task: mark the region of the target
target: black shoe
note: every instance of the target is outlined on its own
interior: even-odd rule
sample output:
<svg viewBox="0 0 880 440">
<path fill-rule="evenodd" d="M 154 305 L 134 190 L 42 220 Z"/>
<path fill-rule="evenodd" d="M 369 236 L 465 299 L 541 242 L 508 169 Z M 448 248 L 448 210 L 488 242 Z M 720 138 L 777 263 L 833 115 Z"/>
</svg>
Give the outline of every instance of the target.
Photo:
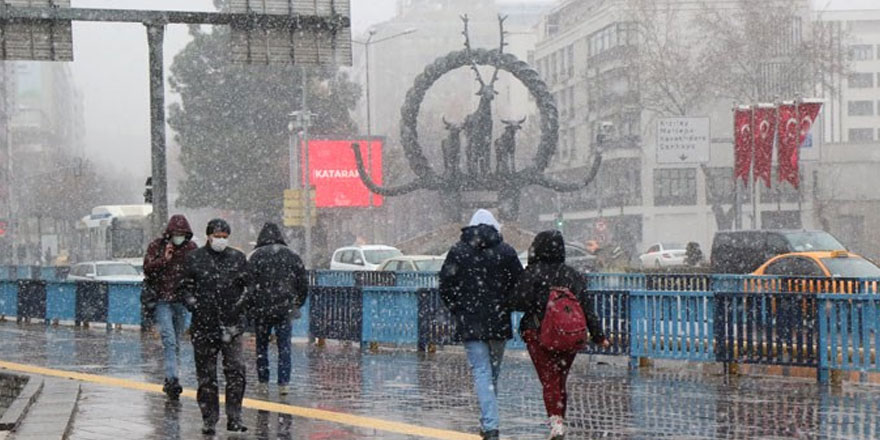
<svg viewBox="0 0 880 440">
<path fill-rule="evenodd" d="M 203 435 L 210 435 L 212 436 L 216 434 L 216 431 L 214 425 L 210 424 L 206 424 L 202 427 L 201 431 Z"/>
<path fill-rule="evenodd" d="M 488 431 L 482 432 L 482 439 L 485 440 L 498 440 L 499 438 L 499 431 L 497 430 L 492 430 Z"/>
<path fill-rule="evenodd" d="M 232 420 L 227 423 L 227 431 L 234 432 L 245 432 L 249 429 L 247 427 L 243 425 L 241 421 L 237 420 Z"/>
<path fill-rule="evenodd" d="M 163 387 L 163 391 L 169 399 L 173 400 L 177 400 L 182 392 L 182 388 L 177 378 L 170 379 L 166 379 Z"/>
</svg>

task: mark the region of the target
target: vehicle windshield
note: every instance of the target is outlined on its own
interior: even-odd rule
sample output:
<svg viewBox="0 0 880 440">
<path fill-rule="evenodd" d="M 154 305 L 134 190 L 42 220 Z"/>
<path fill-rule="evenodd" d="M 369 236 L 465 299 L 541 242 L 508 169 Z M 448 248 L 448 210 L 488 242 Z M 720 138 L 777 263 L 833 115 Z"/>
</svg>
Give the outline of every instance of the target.
<svg viewBox="0 0 880 440">
<path fill-rule="evenodd" d="M 401 256 L 402 252 L 396 249 L 384 249 L 380 250 L 364 250 L 364 255 L 366 259 L 368 264 L 378 264 L 390 258 Z"/>
<path fill-rule="evenodd" d="M 414 261 L 415 266 L 417 271 L 432 272 L 439 272 L 443 264 L 444 260 L 442 259 L 432 259 L 430 260 Z"/>
<path fill-rule="evenodd" d="M 880 267 L 863 258 L 853 257 L 848 258 L 822 258 L 821 261 L 827 267 L 832 277 L 856 277 L 860 278 L 867 277 L 880 277 Z"/>
<path fill-rule="evenodd" d="M 809 232 L 798 232 L 786 233 L 785 238 L 790 244 L 793 251 L 798 252 L 823 251 L 846 250 L 846 247 L 831 235 L 826 232 L 820 231 Z"/>
<path fill-rule="evenodd" d="M 104 264 L 97 266 L 97 276 L 101 277 L 104 276 L 135 276 L 139 275 L 138 271 L 132 266 L 128 264 Z"/>
</svg>

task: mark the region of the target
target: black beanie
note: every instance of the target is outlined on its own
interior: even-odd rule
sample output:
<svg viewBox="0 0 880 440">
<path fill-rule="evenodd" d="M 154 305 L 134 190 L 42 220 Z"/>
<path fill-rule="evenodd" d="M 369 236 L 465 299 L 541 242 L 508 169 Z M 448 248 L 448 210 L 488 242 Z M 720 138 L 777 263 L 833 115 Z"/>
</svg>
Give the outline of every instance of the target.
<svg viewBox="0 0 880 440">
<path fill-rule="evenodd" d="M 224 232 L 231 235 L 231 229 L 229 224 L 225 220 L 218 218 L 216 218 L 209 221 L 206 228 L 206 235 L 210 236 L 211 235 L 216 232 Z"/>
</svg>

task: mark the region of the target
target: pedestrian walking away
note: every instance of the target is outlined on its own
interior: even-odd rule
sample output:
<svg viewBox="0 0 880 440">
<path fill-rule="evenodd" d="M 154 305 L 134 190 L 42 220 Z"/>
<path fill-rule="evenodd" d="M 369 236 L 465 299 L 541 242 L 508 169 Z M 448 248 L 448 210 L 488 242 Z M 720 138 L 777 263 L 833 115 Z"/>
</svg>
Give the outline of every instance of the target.
<svg viewBox="0 0 880 440">
<path fill-rule="evenodd" d="M 207 244 L 189 254 L 186 260 L 184 276 L 178 290 L 184 295 L 186 307 L 193 313 L 191 329 L 198 382 L 197 400 L 202 414 L 204 425 L 202 430 L 205 435 L 213 435 L 219 418 L 219 401 L 217 375 L 218 355 L 222 354 L 223 370 L 226 382 L 226 410 L 228 431 L 243 432 L 248 430 L 242 423 L 242 401 L 246 384 L 242 344 L 243 320 L 245 304 L 245 292 L 249 282 L 246 256 L 242 252 L 227 246 L 231 228 L 222 218 L 209 221 L 206 230 Z"/>
<path fill-rule="evenodd" d="M 527 268 L 520 277 L 509 303 L 510 309 L 525 312 L 520 324 L 520 333 L 524 340 L 542 386 L 544 402 L 551 429 L 551 440 L 563 440 L 565 433 L 564 420 L 567 408 L 566 380 L 578 350 L 586 344 L 587 328 L 593 342 L 604 347 L 610 346 L 589 301 L 585 276 L 565 263 L 565 246 L 562 234 L 558 230 L 539 232 L 530 248 Z"/>
<path fill-rule="evenodd" d="M 150 243 L 144 257 L 144 286 L 141 298 L 143 306 L 153 314 L 158 323 L 163 347 L 165 378 L 163 390 L 170 399 L 177 400 L 182 390 L 179 381 L 179 352 L 185 329 L 186 310 L 182 298 L 178 293 L 177 288 L 182 278 L 186 256 L 198 247 L 191 241 L 193 234 L 189 223 L 184 215 L 173 215 L 170 220 L 163 235 Z"/>
<path fill-rule="evenodd" d="M 306 270 L 300 257 L 288 247 L 283 239 L 280 228 L 275 223 L 266 223 L 259 234 L 256 249 L 250 257 L 249 264 L 251 287 L 248 297 L 248 315 L 254 325 L 256 333 L 257 370 L 259 383 L 258 388 L 261 393 L 267 393 L 270 376 L 268 351 L 270 336 L 274 330 L 278 351 L 278 391 L 280 395 L 288 395 L 291 370 L 291 321 L 299 317 L 299 310 L 306 300 L 308 291 L 308 280 Z"/>
<path fill-rule="evenodd" d="M 441 298 L 456 321 L 458 336 L 464 343 L 475 384 L 475 388 L 481 411 L 481 434 L 484 439 L 499 439 L 498 382 L 506 341 L 512 338 L 511 317 L 507 304 L 516 282 L 523 269 L 515 250 L 503 241 L 500 224 L 489 211 L 480 209 L 473 216 L 468 226 L 462 229 L 461 240 L 451 248 L 440 272 L 439 280 Z"/>
</svg>

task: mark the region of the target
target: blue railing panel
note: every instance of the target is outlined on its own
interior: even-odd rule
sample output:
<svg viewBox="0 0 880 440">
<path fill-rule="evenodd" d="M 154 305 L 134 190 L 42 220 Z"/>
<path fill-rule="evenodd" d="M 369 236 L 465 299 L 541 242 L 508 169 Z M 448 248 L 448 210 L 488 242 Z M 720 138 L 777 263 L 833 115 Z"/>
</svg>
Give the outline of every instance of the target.
<svg viewBox="0 0 880 440">
<path fill-rule="evenodd" d="M 74 283 L 56 282 L 47 282 L 46 287 L 47 304 L 46 305 L 46 320 L 75 320 L 76 316 L 76 287 Z"/>
<path fill-rule="evenodd" d="M 141 283 L 113 283 L 109 285 L 107 322 L 114 324 L 127 324 L 136 325 L 141 323 L 141 304 L 140 300 L 142 287 Z"/>
<path fill-rule="evenodd" d="M 293 321 L 292 326 L 292 336 L 295 337 L 300 337 L 300 338 L 309 336 L 309 305 L 310 301 L 307 297 L 306 301 L 300 309 L 300 318 Z"/>
<path fill-rule="evenodd" d="M 419 339 L 418 334 L 419 327 L 418 318 L 418 298 L 414 289 L 397 287 L 364 287 L 363 292 L 363 324 L 361 341 L 366 342 L 373 342 L 416 345 Z"/>
<path fill-rule="evenodd" d="M 588 282 L 588 288 L 591 290 L 645 290 L 647 277 L 643 274 L 619 273 L 588 273 L 586 275 Z"/>
<path fill-rule="evenodd" d="M 4 280 L 0 282 L 0 315 L 9 316 L 17 316 L 18 288 L 16 281 Z M 4 272 L 1 269 L 0 272 Z"/>
<path fill-rule="evenodd" d="M 396 286 L 400 287 L 423 288 L 435 288 L 439 287 L 439 280 L 438 273 L 434 272 L 399 272 L 396 277 Z"/>
<path fill-rule="evenodd" d="M 880 347 L 880 324 L 878 320 L 880 304 L 880 296 L 873 294 L 819 294 L 819 316 L 820 338 L 819 342 L 820 368 L 827 368 L 854 371 L 875 372 L 880 371 L 880 359 L 877 358 Z M 824 379 L 820 373 L 820 380 Z"/>
<path fill-rule="evenodd" d="M 355 272 L 351 271 L 339 271 L 319 270 L 314 272 L 314 281 L 313 285 L 327 287 L 355 287 Z"/>
<path fill-rule="evenodd" d="M 630 355 L 634 357 L 646 357 L 701 361 L 714 361 L 714 340 L 712 308 L 714 297 L 712 292 L 685 291 L 677 292 L 642 291 L 630 292 L 630 311 L 631 323 Z"/>
</svg>

